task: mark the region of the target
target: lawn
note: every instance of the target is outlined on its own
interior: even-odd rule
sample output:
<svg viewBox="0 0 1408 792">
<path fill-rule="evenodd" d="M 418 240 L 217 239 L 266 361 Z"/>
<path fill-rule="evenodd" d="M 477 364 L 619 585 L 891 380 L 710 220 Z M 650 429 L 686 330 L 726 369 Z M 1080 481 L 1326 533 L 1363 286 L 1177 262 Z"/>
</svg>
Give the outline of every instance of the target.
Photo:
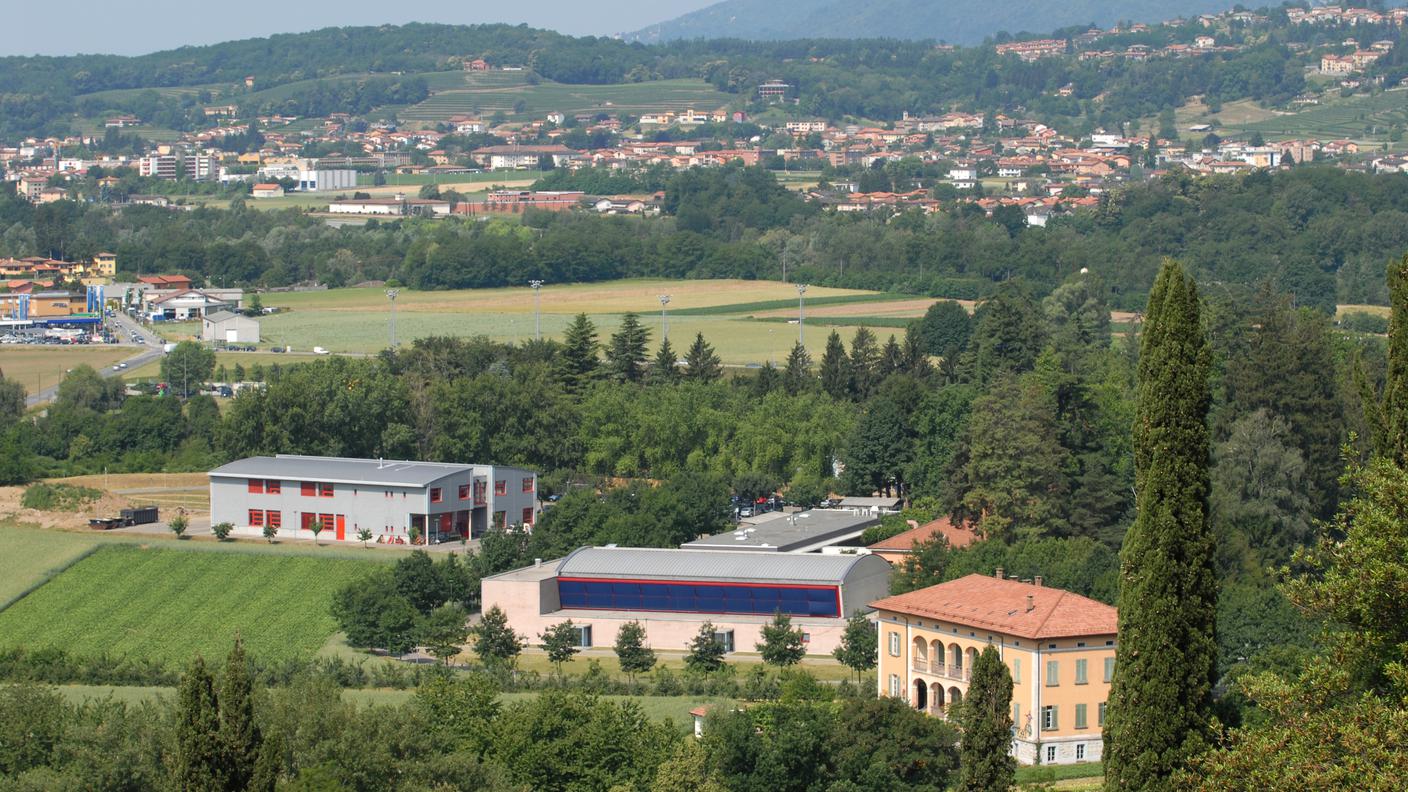
<svg viewBox="0 0 1408 792">
<path fill-rule="evenodd" d="M 798 336 L 794 325 L 753 321 L 748 317 L 760 308 L 783 312 L 796 303 L 796 290 L 791 284 L 769 281 L 720 280 L 712 281 L 639 280 L 546 287 L 542 290 L 542 333 L 559 339 L 578 311 L 591 316 L 603 341 L 619 324 L 623 313 L 637 311 L 651 331 L 653 348 L 661 334 L 659 294 L 671 295 L 669 325 L 672 344 L 682 354 L 696 333 L 702 333 L 728 365 L 783 361 Z M 390 310 L 383 289 L 343 289 L 326 291 L 266 295 L 263 302 L 291 309 L 265 318 L 261 329 L 266 343 L 291 345 L 301 350 L 321 345 L 335 352 L 373 353 L 388 346 L 390 335 Z M 431 335 L 485 336 L 500 342 L 524 341 L 534 336 L 533 292 L 520 288 L 425 292 L 402 290 L 396 301 L 396 336 L 400 343 Z M 806 296 L 817 303 L 844 302 L 848 318 L 865 317 L 872 310 L 884 315 L 895 296 L 874 292 L 813 287 Z M 853 331 L 853 325 L 831 321 L 844 336 Z M 811 343 L 818 348 L 823 335 L 818 327 Z"/>
<path fill-rule="evenodd" d="M 192 552 L 184 549 L 125 544 L 107 546 L 85 557 L 0 613 L 0 647 L 61 648 L 84 656 L 105 653 L 143 658 L 180 665 L 197 653 L 209 658 L 224 656 L 237 633 L 242 636 L 251 654 L 270 661 L 313 656 L 337 628 L 329 612 L 332 594 L 344 584 L 365 574 L 372 563 L 392 557 L 368 553 L 363 561 L 332 554 L 317 559 L 319 553 L 219 552 Z"/>
<path fill-rule="evenodd" d="M 0 542 L 4 547 L 4 552 L 0 554 L 0 609 L 4 608 L 15 599 L 98 546 L 98 542 L 85 534 L 49 532 L 0 525 Z"/>
<path fill-rule="evenodd" d="M 75 345 L 69 346 L 47 345 L 0 345 L 0 368 L 6 377 L 21 382 L 31 394 L 57 383 L 69 369 L 84 364 L 100 369 L 132 356 L 139 351 L 129 347 L 101 345 Z"/>
<path fill-rule="evenodd" d="M 493 72 L 486 74 L 462 73 L 457 76 L 443 76 L 436 79 L 431 97 L 416 105 L 399 109 L 397 115 L 403 121 L 437 122 L 461 114 L 487 117 L 499 112 L 514 118 L 536 117 L 553 110 L 569 113 L 626 113 L 637 115 L 648 112 L 693 109 L 711 111 L 729 104 L 735 97 L 718 91 L 707 82 L 697 79 L 662 80 L 614 85 L 567 85 L 544 80 L 535 85 L 529 84 L 526 73 Z"/>
</svg>

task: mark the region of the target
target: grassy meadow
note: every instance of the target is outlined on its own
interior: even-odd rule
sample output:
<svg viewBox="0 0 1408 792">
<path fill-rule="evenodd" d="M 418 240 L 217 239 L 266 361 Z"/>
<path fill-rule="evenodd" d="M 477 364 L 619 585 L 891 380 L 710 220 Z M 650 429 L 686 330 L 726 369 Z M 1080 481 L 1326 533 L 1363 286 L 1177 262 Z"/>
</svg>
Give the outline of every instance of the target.
<svg viewBox="0 0 1408 792">
<path fill-rule="evenodd" d="M 67 346 L 45 345 L 0 345 L 0 369 L 7 378 L 19 381 L 32 394 L 45 387 L 54 386 L 68 370 L 84 363 L 98 369 L 110 366 L 139 352 L 131 347 L 99 345 L 77 345 Z"/>
<path fill-rule="evenodd" d="M 82 534 L 0 528 L 0 539 L 6 550 L 0 557 L 0 610 L 14 600 L 95 548 L 99 545 L 92 537 Z"/>
<path fill-rule="evenodd" d="M 364 551 L 363 561 L 340 554 L 250 552 L 197 552 L 135 543 L 109 544 L 78 561 L 0 613 L 0 647 L 61 648 L 79 655 L 112 654 L 181 665 L 198 652 L 209 658 L 224 655 L 238 632 L 253 655 L 272 660 L 314 656 L 337 628 L 329 612 L 332 594 L 342 585 L 366 573 L 370 564 L 393 557 Z M 52 542 L 56 535 L 46 532 L 43 541 Z M 37 565 L 26 565 L 35 580 Z"/>
<path fill-rule="evenodd" d="M 511 118 L 541 117 L 546 112 L 557 110 L 565 113 L 606 112 L 636 115 L 652 112 L 689 109 L 714 110 L 727 104 L 734 98 L 699 79 L 662 80 L 614 85 L 568 85 L 545 80 L 530 85 L 527 72 L 501 72 L 475 73 L 461 72 L 426 75 L 433 95 L 418 104 L 399 109 L 397 115 L 403 121 L 432 123 L 446 120 L 453 115 L 474 115 L 487 117 L 500 112 Z"/>
</svg>

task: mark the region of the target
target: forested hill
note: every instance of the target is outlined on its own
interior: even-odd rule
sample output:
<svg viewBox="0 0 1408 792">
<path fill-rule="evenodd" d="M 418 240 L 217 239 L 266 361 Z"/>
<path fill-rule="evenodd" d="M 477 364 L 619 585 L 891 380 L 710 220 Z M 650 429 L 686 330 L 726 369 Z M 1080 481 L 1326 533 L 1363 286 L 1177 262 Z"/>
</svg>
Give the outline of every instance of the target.
<svg viewBox="0 0 1408 792">
<path fill-rule="evenodd" d="M 688 38 L 734 38 L 764 40 L 828 37 L 881 37 L 937 40 L 970 45 L 1000 32 L 1043 32 L 1066 26 L 1090 23 L 1107 27 L 1118 21 L 1158 22 L 1177 17 L 1232 9 L 1233 0 L 938 0 L 728 0 L 631 34 L 630 39 L 651 42 Z"/>
</svg>

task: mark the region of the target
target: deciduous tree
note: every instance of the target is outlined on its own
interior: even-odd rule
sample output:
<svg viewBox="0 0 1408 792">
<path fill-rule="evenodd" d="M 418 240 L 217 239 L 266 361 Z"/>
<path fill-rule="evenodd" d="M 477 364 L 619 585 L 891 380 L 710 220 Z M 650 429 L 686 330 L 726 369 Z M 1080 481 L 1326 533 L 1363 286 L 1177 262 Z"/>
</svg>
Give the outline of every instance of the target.
<svg viewBox="0 0 1408 792">
<path fill-rule="evenodd" d="M 782 667 L 794 665 L 802 660 L 806 652 L 802 629 L 792 627 L 791 617 L 778 611 L 771 623 L 764 625 L 761 629 L 762 641 L 756 645 L 765 663 Z"/>
</svg>

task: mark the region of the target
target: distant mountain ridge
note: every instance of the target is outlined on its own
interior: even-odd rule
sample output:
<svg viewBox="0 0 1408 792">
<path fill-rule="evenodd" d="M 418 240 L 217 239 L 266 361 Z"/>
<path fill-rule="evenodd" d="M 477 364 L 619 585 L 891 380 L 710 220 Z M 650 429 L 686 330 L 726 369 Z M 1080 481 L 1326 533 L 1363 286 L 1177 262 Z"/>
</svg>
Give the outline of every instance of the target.
<svg viewBox="0 0 1408 792">
<path fill-rule="evenodd" d="M 1001 31 L 1042 33 L 1066 26 L 1091 23 L 1107 27 L 1118 21 L 1155 23 L 1176 17 L 1228 10 L 1236 4 L 1232 0 L 726 0 L 666 22 L 651 26 L 626 36 L 646 43 L 693 38 L 737 38 L 757 40 L 780 40 L 806 38 L 870 38 L 935 39 L 957 44 L 973 44 Z"/>
</svg>

